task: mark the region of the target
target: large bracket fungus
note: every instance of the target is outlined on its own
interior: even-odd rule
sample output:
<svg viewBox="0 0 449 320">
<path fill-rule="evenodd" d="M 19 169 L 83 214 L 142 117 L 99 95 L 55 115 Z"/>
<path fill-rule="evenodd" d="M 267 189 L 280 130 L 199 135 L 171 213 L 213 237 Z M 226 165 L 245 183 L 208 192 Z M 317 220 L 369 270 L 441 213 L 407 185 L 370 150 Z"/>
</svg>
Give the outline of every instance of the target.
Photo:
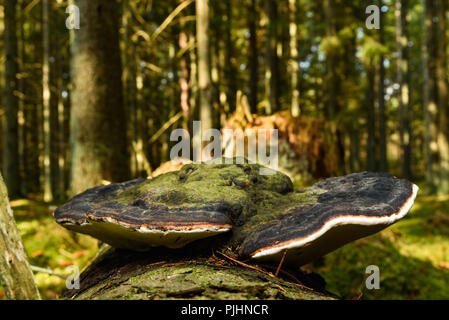
<svg viewBox="0 0 449 320">
<path fill-rule="evenodd" d="M 286 264 L 303 265 L 347 243 L 380 231 L 405 216 L 411 207 L 419 188 L 407 180 L 399 179 L 388 174 L 364 172 L 324 180 L 307 188 L 295 190 L 289 177 L 279 172 L 268 175 L 260 174 L 260 164 L 223 164 L 211 161 L 200 164 L 189 164 L 176 171 L 167 173 L 148 180 L 142 179 L 92 188 L 75 197 L 54 212 L 55 220 L 66 228 L 93 236 L 115 247 L 141 251 L 160 246 L 180 248 L 193 241 L 224 233 L 228 234 L 225 245 L 235 251 L 243 259 L 248 258 L 278 262 L 283 258 Z"/>
</svg>

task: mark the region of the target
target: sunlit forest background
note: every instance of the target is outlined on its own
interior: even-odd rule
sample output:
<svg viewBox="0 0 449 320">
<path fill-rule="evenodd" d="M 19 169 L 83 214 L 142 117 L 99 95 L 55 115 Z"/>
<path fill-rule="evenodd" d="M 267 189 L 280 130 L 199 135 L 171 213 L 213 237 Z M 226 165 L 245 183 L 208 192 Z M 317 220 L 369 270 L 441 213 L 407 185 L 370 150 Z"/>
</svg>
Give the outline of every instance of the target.
<svg viewBox="0 0 449 320">
<path fill-rule="evenodd" d="M 367 170 L 387 172 L 412 181 L 421 187 L 418 200 L 407 218 L 383 232 L 348 245 L 303 269 L 307 272 L 316 272 L 326 280 L 328 290 L 348 299 L 419 299 L 449 298 L 449 179 L 448 4 L 446 0 L 170 0 L 162 1 L 140 0 L 0 0 L 0 86 L 3 93 L 0 99 L 1 138 L 0 147 L 0 167 L 7 186 L 16 220 L 41 293 L 46 298 L 57 298 L 66 282 L 61 276 L 72 263 L 83 269 L 93 258 L 97 250 L 96 240 L 72 233 L 55 224 L 51 212 L 72 196 L 96 185 L 139 177 L 150 177 L 180 164 L 170 163 L 170 132 L 178 127 L 192 131 L 192 121 L 201 119 L 203 128 L 274 128 L 279 130 L 279 169 L 290 175 L 296 186 L 309 185 L 322 178 Z M 379 265 L 381 272 L 381 290 L 369 290 L 364 287 L 365 267 L 371 264 Z M 366 11 L 373 4 L 379 9 L 379 28 L 368 28 L 367 20 L 375 11 Z M 79 7 L 79 29 L 66 27 L 76 25 L 76 13 L 70 5 Z"/>
</svg>

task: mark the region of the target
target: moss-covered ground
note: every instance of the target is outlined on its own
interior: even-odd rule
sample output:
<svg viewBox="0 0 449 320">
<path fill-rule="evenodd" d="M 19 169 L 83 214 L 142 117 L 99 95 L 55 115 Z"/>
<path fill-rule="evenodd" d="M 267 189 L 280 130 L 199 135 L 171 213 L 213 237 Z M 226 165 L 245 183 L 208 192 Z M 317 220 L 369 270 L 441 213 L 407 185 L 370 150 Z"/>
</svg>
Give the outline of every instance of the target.
<svg viewBox="0 0 449 320">
<path fill-rule="evenodd" d="M 409 215 L 404 219 L 378 234 L 351 243 L 304 268 L 318 273 L 327 281 L 327 290 L 347 299 L 449 299 L 449 196 L 429 196 L 419 195 Z M 50 269 L 61 274 L 68 274 L 67 266 L 76 265 L 82 270 L 94 257 L 97 251 L 97 241 L 90 237 L 70 232 L 55 223 L 51 214 L 52 206 L 31 200 L 22 199 L 11 202 L 26 251 L 32 265 Z M 56 299 L 65 287 L 65 280 L 59 277 L 35 271 L 36 282 L 44 299 Z M 368 290 L 365 286 L 365 280 L 368 275 L 364 271 L 368 265 L 377 265 L 380 270 L 380 289 Z M 0 299 L 4 298 L 4 294 L 0 286 Z"/>
</svg>

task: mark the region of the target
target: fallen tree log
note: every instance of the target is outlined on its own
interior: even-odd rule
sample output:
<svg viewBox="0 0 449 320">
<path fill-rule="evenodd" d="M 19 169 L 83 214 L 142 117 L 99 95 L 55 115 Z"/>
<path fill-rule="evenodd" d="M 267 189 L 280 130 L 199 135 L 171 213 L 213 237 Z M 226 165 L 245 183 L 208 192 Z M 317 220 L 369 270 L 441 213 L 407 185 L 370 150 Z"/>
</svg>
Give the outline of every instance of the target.
<svg viewBox="0 0 449 320">
<path fill-rule="evenodd" d="M 159 248 L 146 252 L 136 252 L 109 248 L 96 259 L 80 276 L 80 289 L 66 290 L 61 298 L 76 299 L 125 299 L 129 300 L 154 299 L 219 299 L 223 300 L 234 299 L 333 299 L 337 297 L 324 290 L 322 280 L 311 275 L 306 275 L 296 271 L 282 271 L 279 277 L 275 277 L 266 266 L 246 265 L 211 250 L 206 254 L 202 254 L 205 248 L 197 248 L 171 249 Z"/>
</svg>

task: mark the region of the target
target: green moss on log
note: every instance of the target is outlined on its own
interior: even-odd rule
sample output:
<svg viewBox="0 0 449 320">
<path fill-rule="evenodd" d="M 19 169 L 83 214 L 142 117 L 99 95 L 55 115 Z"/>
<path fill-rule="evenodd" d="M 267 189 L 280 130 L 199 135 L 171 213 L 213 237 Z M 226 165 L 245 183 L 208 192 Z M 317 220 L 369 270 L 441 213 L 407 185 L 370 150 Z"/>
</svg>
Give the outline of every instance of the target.
<svg viewBox="0 0 449 320">
<path fill-rule="evenodd" d="M 235 299 L 335 299 L 332 295 L 323 290 L 319 291 L 297 283 L 256 270 L 243 267 L 221 258 L 216 255 L 209 257 L 190 252 L 183 254 L 167 249 L 155 250 L 154 255 L 111 249 L 97 259 L 81 276 L 80 290 L 66 290 L 64 297 L 74 299 L 122 299 L 129 300 L 152 299 L 218 299 L 222 300 Z"/>
</svg>

